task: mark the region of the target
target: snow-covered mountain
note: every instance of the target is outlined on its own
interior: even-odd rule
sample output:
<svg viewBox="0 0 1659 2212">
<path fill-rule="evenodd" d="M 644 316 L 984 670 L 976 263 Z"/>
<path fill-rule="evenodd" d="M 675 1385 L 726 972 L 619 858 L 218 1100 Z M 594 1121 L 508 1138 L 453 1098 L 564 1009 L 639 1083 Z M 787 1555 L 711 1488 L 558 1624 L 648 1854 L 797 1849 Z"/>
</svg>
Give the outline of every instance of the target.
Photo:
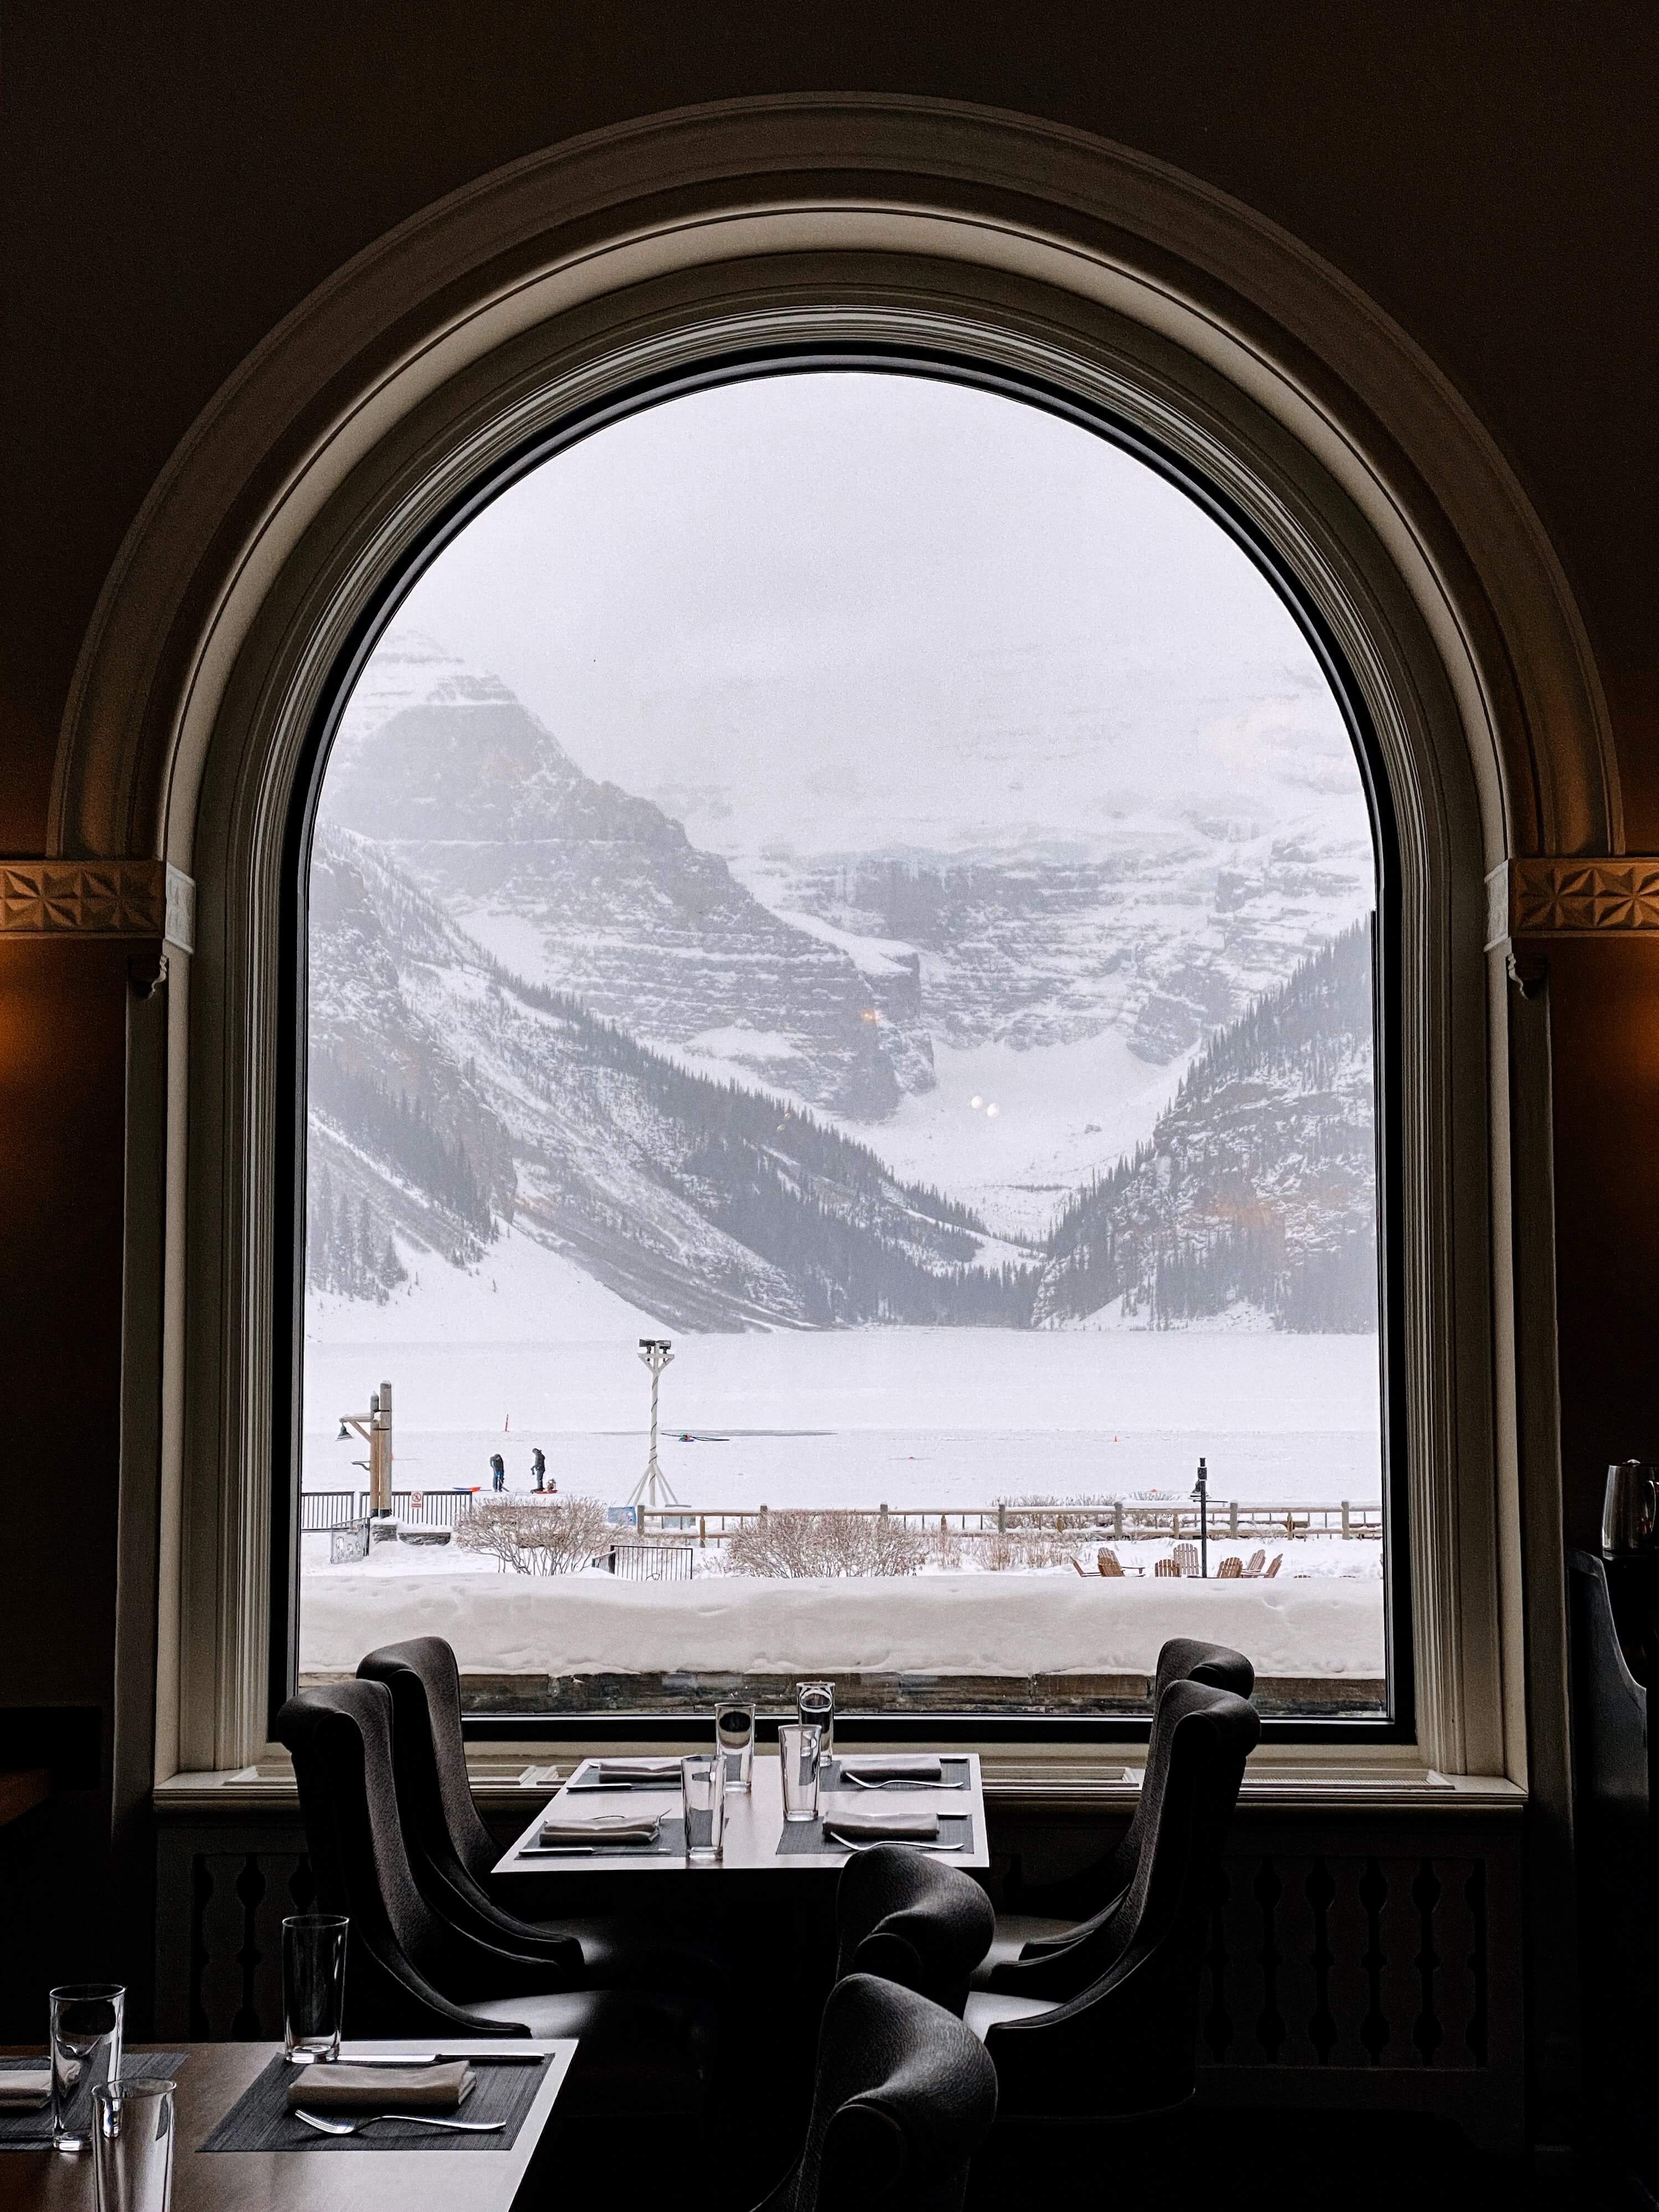
<svg viewBox="0 0 1659 2212">
<path fill-rule="evenodd" d="M 1073 1196 L 1044 1251 L 1000 1243 L 959 1200 L 896 1177 L 873 1151 L 750 1088 L 699 1077 L 589 1014 L 574 999 L 514 978 L 368 839 L 324 830 L 313 854 L 311 945 L 310 1278 L 314 1291 L 384 1301 L 422 1258 L 461 1267 L 477 1261 L 501 1224 L 640 1310 L 681 1329 L 892 1323 L 1167 1327 L 1231 1314 L 1294 1329 L 1364 1331 L 1376 1327 L 1375 1186 L 1369 932 L 1352 928 L 1213 1037 L 1144 1145 Z"/>
<path fill-rule="evenodd" d="M 682 828 L 650 801 L 585 775 L 554 736 L 495 677 L 473 672 L 422 638 L 396 632 L 376 652 L 343 719 L 319 810 L 323 823 L 373 837 L 510 969 L 538 984 L 577 994 L 592 1013 L 621 1024 L 632 1036 L 758 1073 L 765 1082 L 855 1122 L 876 1121 L 933 1080 L 929 1045 L 920 1023 L 919 962 L 914 952 L 855 958 L 825 933 L 793 926 L 761 904 L 718 856 L 691 846 Z"/>
<path fill-rule="evenodd" d="M 755 1091 L 696 1076 L 591 1014 L 576 999 L 513 977 L 371 841 L 325 828 L 313 850 L 310 941 L 310 1277 L 314 1291 L 384 1299 L 406 1272 L 397 1251 L 461 1266 L 477 1259 L 501 1219 L 640 1309 L 680 1329 L 827 1326 L 869 1322 L 1022 1323 L 1029 1318 L 1035 1256 L 995 1244 L 969 1210 L 934 1191 L 899 1181 L 864 1146 Z"/>
<path fill-rule="evenodd" d="M 1035 1308 L 1038 1325 L 1180 1326 L 1231 1313 L 1296 1331 L 1372 1333 L 1377 1325 L 1372 988 L 1370 930 L 1362 925 L 1346 932 L 1205 1048 L 1146 1143 L 1079 1194 L 1058 1222 Z"/>
<path fill-rule="evenodd" d="M 701 849 L 662 805 L 596 777 L 497 679 L 404 629 L 382 641 L 348 707 L 324 788 L 313 889 L 313 1287 L 345 1297 L 386 1297 L 422 1253 L 474 1267 L 501 1224 L 665 1323 L 714 1328 L 866 1320 L 1025 1321 L 1044 1253 L 1039 1316 L 1067 1326 L 1104 1310 L 1140 1325 L 1248 1306 L 1290 1326 L 1355 1327 L 1370 1280 L 1369 1071 L 1370 1001 L 1358 969 L 1332 996 L 1307 980 L 1373 901 L 1369 833 L 1327 745 L 1265 781 L 1252 754 L 1229 810 L 1206 785 L 1069 837 L 1010 828 L 1000 842 L 939 850 L 901 836 L 879 850 L 815 850 L 813 824 L 847 820 L 806 778 L 799 845 Z M 1301 1042 L 1258 1091 L 1223 1073 L 1275 1021 Z M 1329 1051 L 1347 1056 L 1332 1091 Z"/>
</svg>

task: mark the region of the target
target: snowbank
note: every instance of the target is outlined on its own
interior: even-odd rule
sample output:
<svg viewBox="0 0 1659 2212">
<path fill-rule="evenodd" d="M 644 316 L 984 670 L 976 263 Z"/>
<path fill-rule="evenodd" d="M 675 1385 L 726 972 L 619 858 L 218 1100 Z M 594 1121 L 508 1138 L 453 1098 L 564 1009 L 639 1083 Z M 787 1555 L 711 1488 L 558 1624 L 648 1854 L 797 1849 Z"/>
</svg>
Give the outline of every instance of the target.
<svg viewBox="0 0 1659 2212">
<path fill-rule="evenodd" d="M 937 1575 L 911 1579 L 768 1582 L 726 1577 L 674 1584 L 617 1583 L 605 1576 L 543 1578 L 431 1573 L 402 1576 L 368 1567 L 307 1578 L 301 1599 L 301 1668 L 307 1672 L 351 1672 L 363 1652 L 385 1641 L 435 1633 L 453 1644 L 463 1668 L 507 1674 L 592 1674 L 623 1672 L 881 1673 L 1014 1675 L 1152 1672 L 1160 1644 L 1170 1635 L 1205 1635 L 1246 1652 L 1261 1676 L 1379 1678 L 1384 1674 L 1382 1583 L 1322 1577 L 1239 1583 L 1086 1578 L 1071 1575 Z"/>
</svg>

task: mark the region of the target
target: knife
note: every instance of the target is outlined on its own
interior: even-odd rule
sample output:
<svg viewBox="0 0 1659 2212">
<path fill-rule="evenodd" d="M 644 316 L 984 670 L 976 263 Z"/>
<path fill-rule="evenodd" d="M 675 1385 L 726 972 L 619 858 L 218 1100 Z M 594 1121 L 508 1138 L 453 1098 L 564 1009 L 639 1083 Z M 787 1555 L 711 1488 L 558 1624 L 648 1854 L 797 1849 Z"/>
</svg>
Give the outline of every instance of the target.
<svg viewBox="0 0 1659 2212">
<path fill-rule="evenodd" d="M 653 1843 L 608 1841 L 593 1844 L 526 1845 L 516 1854 L 520 1859 L 544 1856 L 599 1855 L 663 1855 Z"/>
<path fill-rule="evenodd" d="M 340 2065 L 392 2068 L 459 2063 L 475 2064 L 538 2064 L 553 2054 L 537 2051 L 526 2052 L 452 2053 L 422 2051 L 405 2054 L 344 2055 L 337 2062 L 324 2061 L 309 2056 L 289 2062 L 305 2064 L 326 2064 L 337 2062 Z"/>
</svg>

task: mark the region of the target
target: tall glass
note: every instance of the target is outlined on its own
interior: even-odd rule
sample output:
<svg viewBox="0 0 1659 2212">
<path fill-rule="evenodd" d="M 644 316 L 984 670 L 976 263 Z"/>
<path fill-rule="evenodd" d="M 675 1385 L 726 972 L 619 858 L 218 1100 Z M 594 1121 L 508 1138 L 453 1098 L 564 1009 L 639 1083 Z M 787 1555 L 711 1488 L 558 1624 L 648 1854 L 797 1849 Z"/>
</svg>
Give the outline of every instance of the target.
<svg viewBox="0 0 1659 2212">
<path fill-rule="evenodd" d="M 718 1750 L 725 1757 L 726 1770 L 726 1788 L 728 1792 L 747 1792 L 750 1790 L 755 1728 L 755 1709 L 753 1704 L 726 1700 L 717 1705 L 715 1718 L 715 1739 Z"/>
<path fill-rule="evenodd" d="M 817 1727 L 821 1735 L 821 1757 L 825 1760 L 832 1759 L 834 1751 L 835 1684 L 826 1681 L 800 1681 L 796 1685 L 798 1717 L 800 1725 Z"/>
<path fill-rule="evenodd" d="M 52 2142 L 55 2148 L 66 2152 L 86 2152 L 93 2145 L 93 2094 L 102 2085 L 119 2082 L 124 2031 L 125 1987 L 111 1984 L 64 1984 L 49 1991 Z"/>
<path fill-rule="evenodd" d="M 808 1823 L 817 1816 L 823 1738 L 818 1727 L 785 1723 L 779 1730 L 780 1757 L 785 1823 Z"/>
<path fill-rule="evenodd" d="M 716 1863 L 722 1856 L 725 1799 L 726 1783 L 724 1755 L 718 1753 L 684 1757 L 681 1762 L 684 1814 L 688 1860 L 694 1864 Z"/>
<path fill-rule="evenodd" d="M 93 2094 L 95 2212 L 168 2212 L 172 2189 L 175 2125 L 173 2080 L 157 2077 L 131 2077 L 122 2081 L 100 2085 Z"/>
<path fill-rule="evenodd" d="M 285 2055 L 290 2063 L 332 2062 L 338 2058 L 343 2018 L 348 1919 L 342 1916 L 310 1914 L 286 1917 L 282 1923 Z"/>
</svg>

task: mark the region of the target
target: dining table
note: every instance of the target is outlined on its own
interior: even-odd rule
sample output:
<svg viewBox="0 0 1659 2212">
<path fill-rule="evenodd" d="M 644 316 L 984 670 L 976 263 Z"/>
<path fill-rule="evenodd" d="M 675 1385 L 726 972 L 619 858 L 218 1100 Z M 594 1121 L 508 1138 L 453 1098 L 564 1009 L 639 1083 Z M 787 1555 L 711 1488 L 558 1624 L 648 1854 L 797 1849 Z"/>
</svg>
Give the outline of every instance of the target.
<svg viewBox="0 0 1659 2212">
<path fill-rule="evenodd" d="M 815 1824 L 785 1823 L 781 1763 L 775 1751 L 756 1750 L 747 1791 L 726 1790 L 721 1857 L 714 1863 L 691 1863 L 682 1850 L 595 1843 L 548 1850 L 539 1840 L 547 1822 L 661 1814 L 666 1833 L 673 1835 L 681 1814 L 681 1790 L 678 1771 L 647 1788 L 599 1785 L 594 1760 L 582 1759 L 499 1860 L 493 1871 L 500 1876 L 684 1874 L 795 1876 L 838 1872 L 854 1851 L 823 1832 L 823 1820 L 841 1813 L 899 1809 L 938 1814 L 949 1848 L 931 1847 L 942 1863 L 973 1871 L 990 1867 L 979 1755 L 947 1750 L 938 1753 L 944 1778 L 940 1785 L 857 1784 L 847 1773 L 868 1763 L 872 1772 L 884 1754 L 846 1749 L 834 1761 L 831 1781 L 819 1787 L 820 1820 Z M 605 1759 L 605 1770 L 651 1767 L 659 1761 Z"/>
<path fill-rule="evenodd" d="M 170 2212 L 511 2212 L 536 2156 L 578 2045 L 574 2039 L 513 2044 L 515 2062 L 538 2052 L 549 2058 L 511 2143 L 490 2148 L 449 2139 L 441 2150 L 410 2148 L 364 2149 L 321 2138 L 301 2149 L 208 2149 L 203 2146 L 283 2050 L 275 2042 L 174 2043 L 177 2136 Z M 0 2212 L 94 2212 L 93 2154 L 0 2147 Z M 341 2058 L 432 2053 L 430 2038 L 422 2042 L 359 2039 L 342 2046 Z M 444 2039 L 443 2055 L 500 2060 L 501 2043 Z M 126 2074 L 143 2046 L 128 2047 Z"/>
</svg>

